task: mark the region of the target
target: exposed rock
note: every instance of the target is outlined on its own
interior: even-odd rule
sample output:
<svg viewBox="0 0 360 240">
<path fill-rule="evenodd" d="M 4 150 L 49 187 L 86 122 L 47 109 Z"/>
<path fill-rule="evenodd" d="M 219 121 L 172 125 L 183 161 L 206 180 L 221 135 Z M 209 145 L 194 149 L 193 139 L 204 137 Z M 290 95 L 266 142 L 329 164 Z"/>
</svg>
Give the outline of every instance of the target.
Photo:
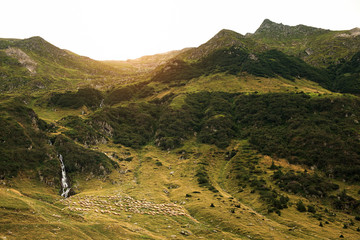
<svg viewBox="0 0 360 240">
<path fill-rule="evenodd" d="M 254 60 L 252 61 L 257 61 L 258 59 L 255 54 L 251 54 L 253 53 L 249 54 L 249 59 Z"/>
<path fill-rule="evenodd" d="M 99 127 L 100 127 L 100 131 L 104 133 L 106 135 L 110 137 L 114 136 L 113 135 L 114 130 L 113 129 L 111 126 L 111 125 L 104 121 L 97 121 L 92 123 L 96 125 Z"/>
<path fill-rule="evenodd" d="M 338 34 L 337 37 L 340 37 L 347 38 L 360 36 L 360 28 L 356 28 L 352 29 L 349 31 L 345 33 Z"/>
<path fill-rule="evenodd" d="M 179 233 L 185 236 L 189 236 L 191 234 L 187 231 L 183 230 Z"/>
<path fill-rule="evenodd" d="M 39 128 L 37 122 L 37 118 L 34 116 L 33 115 L 31 119 L 32 121 L 32 127 L 33 127 L 35 131 L 39 131 Z"/>
<path fill-rule="evenodd" d="M 313 54 L 314 52 L 311 48 L 307 48 L 305 51 L 305 53 L 309 56 Z"/>
<path fill-rule="evenodd" d="M 10 47 L 4 51 L 9 56 L 17 59 L 21 65 L 27 68 L 31 74 L 36 74 L 36 69 L 37 63 L 33 60 L 24 52 L 21 49 L 17 48 Z"/>
</svg>

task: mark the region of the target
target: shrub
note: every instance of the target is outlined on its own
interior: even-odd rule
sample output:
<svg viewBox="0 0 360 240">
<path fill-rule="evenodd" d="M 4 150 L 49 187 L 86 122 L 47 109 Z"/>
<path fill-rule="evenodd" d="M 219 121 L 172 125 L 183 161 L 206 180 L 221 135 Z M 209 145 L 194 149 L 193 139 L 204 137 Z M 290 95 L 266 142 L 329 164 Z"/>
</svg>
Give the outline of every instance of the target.
<svg viewBox="0 0 360 240">
<path fill-rule="evenodd" d="M 59 154 L 62 154 L 64 163 L 66 166 L 66 171 L 70 176 L 76 174 L 83 173 L 87 174 L 92 173 L 96 175 L 103 175 L 110 172 L 113 169 L 118 167 L 117 163 L 109 159 L 105 154 L 101 153 L 91 150 L 83 148 L 69 139 L 61 135 L 60 135 L 55 138 L 54 145 Z"/>
<path fill-rule="evenodd" d="M 81 89 L 80 89 L 75 93 L 69 91 L 64 93 L 56 93 L 52 95 L 49 101 L 50 104 L 61 107 L 76 108 L 83 107 L 81 106 L 86 106 L 93 109 L 99 107 L 103 98 L 103 97 L 102 93 L 98 90 L 91 88 L 83 88 Z"/>
<path fill-rule="evenodd" d="M 162 166 L 163 164 L 158 160 L 156 160 L 155 165 L 158 166 Z"/>
<path fill-rule="evenodd" d="M 296 209 L 300 212 L 306 212 L 306 208 L 302 201 L 300 200 L 299 200 L 296 205 Z"/>
<path fill-rule="evenodd" d="M 139 98 L 144 98 L 150 96 L 154 93 L 154 89 L 153 88 L 148 86 L 146 81 L 141 83 L 126 86 L 121 88 L 115 89 L 108 93 L 104 101 L 105 104 L 112 105 L 125 101 L 128 101 L 132 99 Z"/>
<path fill-rule="evenodd" d="M 312 205 L 308 205 L 307 210 L 308 212 L 312 213 L 316 213 L 315 207 Z"/>
</svg>

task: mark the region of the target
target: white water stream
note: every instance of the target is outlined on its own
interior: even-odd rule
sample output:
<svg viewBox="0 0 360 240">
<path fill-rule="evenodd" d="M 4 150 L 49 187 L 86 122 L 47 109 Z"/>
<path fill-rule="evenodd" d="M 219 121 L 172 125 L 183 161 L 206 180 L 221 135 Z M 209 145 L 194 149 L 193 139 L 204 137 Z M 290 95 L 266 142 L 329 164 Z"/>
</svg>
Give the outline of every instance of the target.
<svg viewBox="0 0 360 240">
<path fill-rule="evenodd" d="M 61 177 L 62 192 L 61 196 L 67 198 L 71 188 L 70 188 L 68 183 L 67 180 L 65 168 L 65 166 L 63 162 L 63 158 L 61 154 L 59 154 L 59 157 L 58 155 L 61 164 L 62 178 Z"/>
</svg>

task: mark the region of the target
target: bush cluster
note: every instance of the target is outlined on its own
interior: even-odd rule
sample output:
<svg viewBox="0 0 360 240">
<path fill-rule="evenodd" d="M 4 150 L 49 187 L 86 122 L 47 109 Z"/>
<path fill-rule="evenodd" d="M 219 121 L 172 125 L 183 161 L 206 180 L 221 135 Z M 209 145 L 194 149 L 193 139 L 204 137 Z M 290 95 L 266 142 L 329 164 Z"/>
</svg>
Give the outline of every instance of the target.
<svg viewBox="0 0 360 240">
<path fill-rule="evenodd" d="M 329 192 L 339 189 L 339 185 L 331 183 L 325 180 L 321 177 L 315 174 L 301 173 L 297 174 L 292 171 L 288 172 L 284 174 L 279 168 L 272 176 L 276 183 L 282 190 L 296 194 L 299 194 L 303 196 L 313 196 L 322 198 L 327 197 Z"/>
<path fill-rule="evenodd" d="M 34 169 L 45 164 L 50 159 L 47 155 L 47 139 L 44 132 L 51 127 L 43 121 L 39 119 L 33 110 L 24 106 L 24 105 L 16 102 L 12 102 L 7 104 L 2 104 L 0 107 L 0 173 L 0 178 L 15 177 L 20 170 Z"/>
<path fill-rule="evenodd" d="M 54 93 L 49 100 L 49 103 L 56 106 L 69 108 L 73 108 L 75 109 L 84 106 L 91 108 L 98 108 L 100 105 L 103 98 L 103 93 L 98 90 L 91 88 L 83 88 L 78 90 L 78 91 L 74 93 L 69 91 L 64 93 Z"/>
<path fill-rule="evenodd" d="M 59 134 L 54 140 L 54 145 L 58 153 L 62 155 L 64 163 L 66 167 L 67 174 L 73 176 L 80 173 L 89 174 L 94 174 L 95 176 L 108 174 L 114 168 L 118 167 L 117 163 L 109 159 L 105 154 L 88 149 L 83 148 L 69 139 Z"/>
<path fill-rule="evenodd" d="M 81 118 L 77 116 L 67 116 L 59 121 L 59 123 L 71 129 L 64 132 L 64 134 L 65 134 L 74 140 L 83 144 L 88 145 L 95 145 L 103 140 L 105 140 L 105 136 L 98 131 L 97 131 L 87 122 Z"/>
<path fill-rule="evenodd" d="M 105 133 L 117 143 L 133 147 L 140 147 L 149 143 L 153 142 L 162 149 L 173 149 L 179 147 L 188 139 L 195 136 L 199 142 L 216 145 L 221 148 L 227 147 L 232 139 L 248 139 L 252 146 L 262 154 L 289 159 L 292 164 L 305 164 L 323 170 L 326 175 L 357 182 L 360 178 L 360 143 L 357 139 L 360 128 L 358 117 L 360 113 L 360 102 L 357 98 L 345 97 L 311 97 L 302 93 L 277 93 L 260 95 L 256 94 L 247 95 L 216 92 L 200 92 L 187 95 L 184 103 L 180 108 L 172 109 L 169 105 L 169 101 L 157 101 L 145 104 L 132 104 L 126 107 L 112 108 L 105 108 L 93 115 L 89 121 L 95 129 L 101 132 L 105 122 L 111 126 L 110 133 Z M 297 189 L 295 184 L 288 189 Z"/>
<path fill-rule="evenodd" d="M 330 66 L 329 69 L 332 75 L 332 77 L 334 84 L 333 90 L 342 92 L 353 93 L 357 94 L 360 93 L 360 52 L 358 52 L 352 57 L 350 61 L 348 61 L 342 60 L 340 64 Z"/>
<path fill-rule="evenodd" d="M 287 55 L 277 50 L 270 50 L 255 56 L 245 49 L 237 46 L 233 46 L 231 47 L 217 50 L 208 55 L 196 62 L 192 63 L 188 63 L 181 60 L 174 61 L 166 65 L 160 70 L 157 73 L 152 80 L 166 83 L 175 82 L 182 80 L 189 80 L 203 75 L 207 75 L 215 73 L 224 72 L 235 75 L 241 72 L 246 72 L 256 76 L 267 77 L 271 77 L 280 76 L 287 79 L 292 80 L 303 77 L 313 81 L 317 82 L 326 87 L 330 87 L 330 76 L 328 72 L 322 69 L 315 68 L 309 65 L 299 58 Z"/>
<path fill-rule="evenodd" d="M 158 119 L 159 109 L 153 104 L 141 104 L 137 105 L 131 105 L 127 107 L 109 108 L 105 108 L 101 111 L 94 114 L 88 121 L 93 127 L 95 129 L 103 134 L 113 138 L 114 142 L 122 144 L 129 147 L 139 148 L 139 147 L 144 145 L 151 141 L 155 132 L 156 119 Z M 112 129 L 107 129 L 104 127 L 104 123 L 109 124 Z"/>
<path fill-rule="evenodd" d="M 153 88 L 148 86 L 146 82 L 142 82 L 137 84 L 125 86 L 125 87 L 115 89 L 109 92 L 106 96 L 104 103 L 109 105 L 113 105 L 124 101 L 128 101 L 132 99 L 136 99 L 143 98 L 150 96 L 154 93 L 154 89 Z"/>
<path fill-rule="evenodd" d="M 207 171 L 205 167 L 208 164 L 204 163 L 201 163 L 201 164 L 197 170 L 196 174 L 195 175 L 197 178 L 198 183 L 200 186 L 208 188 L 211 191 L 217 193 L 215 192 L 219 192 L 218 191 L 211 183 L 208 176 Z"/>
</svg>

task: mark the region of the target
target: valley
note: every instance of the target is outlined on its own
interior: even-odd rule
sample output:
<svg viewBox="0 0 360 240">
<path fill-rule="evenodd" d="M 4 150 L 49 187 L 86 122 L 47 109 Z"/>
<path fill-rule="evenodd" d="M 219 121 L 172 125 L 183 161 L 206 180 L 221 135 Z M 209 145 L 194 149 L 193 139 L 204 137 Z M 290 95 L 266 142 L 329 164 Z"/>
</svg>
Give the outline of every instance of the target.
<svg viewBox="0 0 360 240">
<path fill-rule="evenodd" d="M 125 61 L 96 61 L 56 47 L 39 37 L 24 39 L 0 39 L 0 213 L 0 239 L 340 239 L 358 239 L 360 235 L 360 131 L 359 67 L 360 37 L 356 30 L 333 31 L 303 26 L 287 26 L 266 20 L 254 34 L 242 35 L 229 30 L 222 30 L 207 42 L 197 47 Z"/>
</svg>

